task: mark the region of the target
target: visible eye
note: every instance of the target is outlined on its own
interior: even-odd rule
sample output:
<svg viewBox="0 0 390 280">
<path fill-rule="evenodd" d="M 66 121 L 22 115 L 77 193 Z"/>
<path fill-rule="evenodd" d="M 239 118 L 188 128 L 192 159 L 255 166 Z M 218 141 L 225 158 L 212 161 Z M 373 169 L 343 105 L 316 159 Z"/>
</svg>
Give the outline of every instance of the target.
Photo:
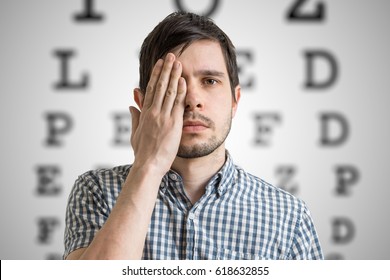
<svg viewBox="0 0 390 280">
<path fill-rule="evenodd" d="M 206 85 L 214 85 L 218 83 L 218 81 L 214 79 L 210 78 L 206 78 L 208 79 L 204 79 L 203 83 Z"/>
</svg>

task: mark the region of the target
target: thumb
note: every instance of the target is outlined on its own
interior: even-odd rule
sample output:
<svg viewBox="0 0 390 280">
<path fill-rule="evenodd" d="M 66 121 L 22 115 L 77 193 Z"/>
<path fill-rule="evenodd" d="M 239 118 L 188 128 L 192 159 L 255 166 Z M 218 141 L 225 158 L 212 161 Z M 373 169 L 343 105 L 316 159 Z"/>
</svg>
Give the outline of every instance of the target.
<svg viewBox="0 0 390 280">
<path fill-rule="evenodd" d="M 132 106 L 129 107 L 129 108 L 131 116 L 132 122 L 132 136 L 134 135 L 139 123 L 140 115 L 140 111 L 136 108 Z"/>
</svg>

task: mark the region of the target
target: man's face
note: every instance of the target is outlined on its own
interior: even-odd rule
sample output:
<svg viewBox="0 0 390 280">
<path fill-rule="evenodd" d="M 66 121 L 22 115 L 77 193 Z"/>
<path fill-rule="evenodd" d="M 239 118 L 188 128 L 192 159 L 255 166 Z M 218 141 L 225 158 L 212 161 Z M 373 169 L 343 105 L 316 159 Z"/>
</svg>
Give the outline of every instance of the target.
<svg viewBox="0 0 390 280">
<path fill-rule="evenodd" d="M 216 42 L 208 40 L 201 40 L 193 43 L 180 54 L 178 51 L 174 52 L 178 60 L 182 63 L 183 71 L 182 76 L 186 79 L 187 91 L 185 106 L 184 123 L 178 156 L 185 158 L 193 158 L 205 156 L 220 148 L 224 148 L 224 142 L 230 130 L 232 118 L 235 114 L 240 96 L 240 90 L 238 86 L 235 91 L 237 103 L 233 101 L 228 73 L 220 45 Z"/>
</svg>

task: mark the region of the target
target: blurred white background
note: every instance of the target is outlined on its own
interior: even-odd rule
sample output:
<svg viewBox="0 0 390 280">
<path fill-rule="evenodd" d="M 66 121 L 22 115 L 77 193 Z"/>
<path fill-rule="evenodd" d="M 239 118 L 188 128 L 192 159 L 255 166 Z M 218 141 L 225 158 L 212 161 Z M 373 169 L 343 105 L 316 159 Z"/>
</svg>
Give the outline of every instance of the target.
<svg viewBox="0 0 390 280">
<path fill-rule="evenodd" d="M 390 259 L 389 188 L 388 179 L 390 131 L 389 121 L 390 69 L 390 16 L 390 2 L 386 0 L 233 0 L 229 1 L 153 0 L 134 1 L 112 0 L 0 0 L 0 76 L 1 168 L 0 259 L 40 259 L 61 258 L 63 251 L 64 216 L 68 194 L 77 176 L 90 169 L 131 163 L 134 155 L 128 142 L 131 124 L 127 106 L 133 104 L 132 91 L 138 82 L 138 52 L 143 40 L 153 27 L 167 15 L 179 8 L 202 14 L 208 13 L 233 41 L 239 54 L 240 78 L 244 88 L 240 104 L 227 145 L 236 163 L 252 173 L 295 194 L 307 203 L 312 213 L 327 259 Z M 62 83 L 68 84 L 63 89 L 56 86 Z"/>
</svg>

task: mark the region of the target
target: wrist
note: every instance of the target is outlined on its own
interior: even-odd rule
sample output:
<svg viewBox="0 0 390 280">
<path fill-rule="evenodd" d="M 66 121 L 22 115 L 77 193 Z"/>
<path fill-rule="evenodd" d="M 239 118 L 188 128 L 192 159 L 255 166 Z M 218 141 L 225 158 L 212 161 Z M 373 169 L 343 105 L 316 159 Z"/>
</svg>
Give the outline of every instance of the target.
<svg viewBox="0 0 390 280">
<path fill-rule="evenodd" d="M 143 176 L 154 177 L 158 178 L 161 180 L 165 174 L 169 171 L 169 168 L 163 168 L 161 163 L 160 165 L 157 161 L 151 162 L 142 162 L 135 160 L 132 165 L 131 170 L 137 174 L 139 174 Z"/>
<path fill-rule="evenodd" d="M 134 163 L 130 169 L 129 173 L 123 185 L 121 195 L 122 196 L 126 197 L 125 201 L 133 201 L 135 205 L 140 205 L 136 202 L 142 201 L 141 204 L 145 206 L 150 199 L 154 201 L 155 199 L 163 177 L 165 173 L 161 175 L 156 168 L 150 165 L 139 165 L 138 163 Z"/>
</svg>

